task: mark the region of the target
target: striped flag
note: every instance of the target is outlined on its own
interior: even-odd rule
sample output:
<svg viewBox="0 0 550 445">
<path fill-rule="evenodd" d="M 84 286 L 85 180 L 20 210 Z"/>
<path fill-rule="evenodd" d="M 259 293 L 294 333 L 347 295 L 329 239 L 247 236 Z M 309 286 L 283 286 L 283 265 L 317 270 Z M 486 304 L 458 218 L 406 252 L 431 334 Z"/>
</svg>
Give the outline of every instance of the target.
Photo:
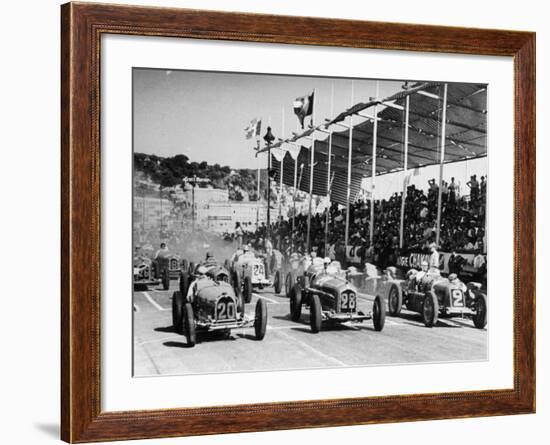
<svg viewBox="0 0 550 445">
<path fill-rule="evenodd" d="M 296 98 L 293 104 L 294 113 L 296 114 L 300 122 L 302 129 L 304 128 L 304 120 L 306 116 L 311 116 L 313 112 L 314 100 L 314 93 L 310 93 L 312 94 Z"/>
<path fill-rule="evenodd" d="M 250 123 L 244 130 L 245 132 L 245 136 L 247 140 L 255 138 L 257 138 L 260 136 L 261 128 L 261 120 L 259 120 L 255 118 Z"/>
</svg>

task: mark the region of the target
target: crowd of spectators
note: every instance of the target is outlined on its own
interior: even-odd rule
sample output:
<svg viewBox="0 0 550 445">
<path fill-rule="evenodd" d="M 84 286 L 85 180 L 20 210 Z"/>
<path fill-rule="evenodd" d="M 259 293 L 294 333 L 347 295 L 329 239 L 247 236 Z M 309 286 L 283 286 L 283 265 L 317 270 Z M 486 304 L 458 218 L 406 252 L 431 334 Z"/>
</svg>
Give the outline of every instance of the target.
<svg viewBox="0 0 550 445">
<path fill-rule="evenodd" d="M 441 215 L 439 250 L 450 252 L 476 253 L 483 252 L 485 240 L 486 176 L 479 179 L 473 174 L 468 182 L 469 194 L 460 195 L 458 186 L 452 177 L 450 182 L 443 181 L 441 197 L 442 208 Z M 369 244 L 370 224 L 370 200 L 359 200 L 350 205 L 350 224 L 348 245 L 354 246 L 363 263 L 368 262 L 384 267 L 395 264 L 399 253 L 399 235 L 402 193 L 395 193 L 387 199 L 375 200 L 374 205 L 374 220 L 373 245 Z M 430 179 L 426 191 L 411 185 L 407 187 L 404 214 L 403 250 L 423 250 L 436 241 L 436 232 L 439 186 L 435 179 Z M 329 207 L 328 249 L 325 253 L 325 235 L 326 213 L 311 215 L 311 250 L 316 250 L 319 255 L 326 256 L 345 262 L 345 233 L 346 209 L 334 203 Z M 274 247 L 287 254 L 293 251 L 304 253 L 306 248 L 307 224 L 308 215 L 300 214 L 295 217 L 293 231 L 291 220 L 280 220 L 271 224 L 271 239 Z M 239 229 L 240 236 L 246 241 L 259 248 L 268 237 L 267 225 L 263 224 L 255 231 Z"/>
</svg>

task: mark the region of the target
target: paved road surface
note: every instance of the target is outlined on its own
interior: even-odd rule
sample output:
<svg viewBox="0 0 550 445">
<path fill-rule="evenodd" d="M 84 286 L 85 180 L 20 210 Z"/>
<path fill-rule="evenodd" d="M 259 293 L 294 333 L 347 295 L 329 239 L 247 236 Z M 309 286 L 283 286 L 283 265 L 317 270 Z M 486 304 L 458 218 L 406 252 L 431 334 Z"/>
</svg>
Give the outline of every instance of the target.
<svg viewBox="0 0 550 445">
<path fill-rule="evenodd" d="M 146 292 L 134 292 L 134 376 L 231 372 L 238 371 L 300 369 L 326 367 L 340 367 L 385 364 L 485 360 L 487 356 L 487 331 L 474 328 L 471 320 L 440 320 L 435 328 L 425 328 L 418 315 L 404 310 L 400 317 L 387 317 L 383 332 L 375 332 L 371 320 L 355 325 L 342 325 L 322 330 L 318 335 L 310 332 L 308 311 L 303 311 L 301 324 L 290 321 L 288 299 L 281 295 L 274 295 L 271 288 L 256 292 L 251 303 L 247 305 L 247 313 L 253 317 L 256 298 L 265 298 L 268 309 L 268 327 L 264 341 L 255 341 L 253 328 L 232 330 L 230 338 L 225 339 L 218 333 L 198 335 L 196 347 L 190 348 L 186 347 L 184 338 L 173 331 L 171 324 L 171 298 L 173 291 L 177 289 L 177 281 L 172 280 L 170 291 L 151 289 Z M 359 309 L 370 311 L 373 297 L 360 294 Z"/>
</svg>

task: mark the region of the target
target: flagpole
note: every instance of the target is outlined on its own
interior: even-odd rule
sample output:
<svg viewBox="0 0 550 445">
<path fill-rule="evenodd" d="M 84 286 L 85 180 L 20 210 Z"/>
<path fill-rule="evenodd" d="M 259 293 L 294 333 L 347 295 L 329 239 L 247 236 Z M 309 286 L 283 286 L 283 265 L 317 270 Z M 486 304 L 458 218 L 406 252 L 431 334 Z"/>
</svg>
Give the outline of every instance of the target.
<svg viewBox="0 0 550 445">
<path fill-rule="evenodd" d="M 374 208 L 375 188 L 376 168 L 377 134 L 378 124 L 378 120 L 377 111 L 378 107 L 377 103 L 374 107 L 374 118 L 373 131 L 372 154 L 372 162 L 371 185 L 371 197 L 370 201 L 371 205 L 370 212 L 370 229 L 369 238 L 370 246 L 373 247 L 374 229 Z M 379 101 L 378 100 L 379 96 L 379 81 L 376 81 L 376 96 L 375 100 Z"/>
<path fill-rule="evenodd" d="M 259 158 L 257 160 L 257 166 L 258 164 L 257 171 L 257 221 L 256 230 L 258 230 L 260 226 L 259 220 L 260 210 L 261 197 L 260 194 L 260 164 L 261 162 Z M 257 140 L 258 150 L 260 149 L 260 143 L 259 139 Z"/>
<path fill-rule="evenodd" d="M 409 115 L 410 95 L 407 95 L 405 105 L 405 124 L 404 147 L 404 159 L 403 182 L 403 191 L 401 201 L 400 227 L 400 231 L 399 246 L 401 250 L 403 248 L 404 226 L 404 221 L 405 203 L 407 195 L 408 182 L 407 180 L 408 158 L 408 137 Z"/>
<path fill-rule="evenodd" d="M 310 252 L 311 242 L 310 236 L 311 234 L 311 224 L 312 202 L 313 187 L 314 165 L 314 155 L 315 145 L 314 132 L 312 132 L 311 137 L 310 172 L 309 205 L 307 227 L 306 254 Z M 313 128 L 315 120 L 315 112 L 316 92 L 315 87 L 312 95 L 313 99 L 312 110 L 311 125 Z"/>
<path fill-rule="evenodd" d="M 271 177 L 270 179 L 271 163 L 271 143 L 268 143 L 268 153 L 267 176 L 267 223 L 266 238 L 270 238 L 271 229 L 270 228 L 270 195 L 271 197 L 270 189 Z M 271 124 L 271 119 L 269 116 L 268 120 L 268 124 L 267 128 L 270 128 Z"/>
<path fill-rule="evenodd" d="M 346 202 L 346 210 L 345 233 L 344 248 L 347 254 L 347 248 L 349 240 L 349 232 L 350 210 L 351 186 L 351 169 L 352 165 L 353 137 L 353 114 L 350 114 L 349 119 L 349 130 L 348 153 L 347 179 Z M 352 79 L 351 84 L 351 101 L 350 107 L 353 106 L 354 98 L 354 82 Z"/>
<path fill-rule="evenodd" d="M 256 230 L 260 229 L 260 220 L 261 192 L 260 183 L 261 185 L 261 161 L 259 157 L 257 159 L 257 219 Z M 256 127 L 254 130 L 258 151 L 260 150 L 261 146 L 260 142 L 261 134 L 261 126 L 262 118 L 260 118 L 259 122 L 256 122 Z M 257 152 L 256 156 L 259 154 Z"/>
<path fill-rule="evenodd" d="M 443 99 L 442 121 L 441 124 L 441 147 L 440 164 L 439 181 L 438 200 L 437 215 L 436 238 L 436 243 L 439 247 L 440 239 L 441 211 L 442 201 L 442 186 L 444 167 L 445 151 L 446 129 L 446 120 L 447 98 L 447 83 L 444 84 Z"/>
<path fill-rule="evenodd" d="M 293 202 L 292 223 L 292 237 L 291 235 L 292 250 L 294 250 L 294 240 L 295 226 L 296 204 L 297 182 L 297 178 L 298 158 L 299 152 L 297 152 L 294 161 L 294 185 Z"/>
<path fill-rule="evenodd" d="M 325 231 L 325 257 L 329 256 L 328 255 L 328 235 L 330 219 L 330 212 L 331 202 L 330 198 L 332 181 L 331 174 L 331 166 L 332 144 L 332 130 L 329 129 L 328 159 L 327 174 L 327 206 L 326 210 Z M 331 86 L 331 95 L 330 116 L 332 120 L 334 110 L 334 81 Z"/>
<path fill-rule="evenodd" d="M 278 198 L 279 202 L 279 223 L 282 218 L 282 199 L 283 177 L 283 169 L 285 153 L 281 144 L 281 150 L 282 154 L 280 164 L 280 169 L 279 194 Z M 281 137 L 284 137 L 285 125 L 284 112 L 284 108 L 283 106 L 282 111 Z"/>
</svg>

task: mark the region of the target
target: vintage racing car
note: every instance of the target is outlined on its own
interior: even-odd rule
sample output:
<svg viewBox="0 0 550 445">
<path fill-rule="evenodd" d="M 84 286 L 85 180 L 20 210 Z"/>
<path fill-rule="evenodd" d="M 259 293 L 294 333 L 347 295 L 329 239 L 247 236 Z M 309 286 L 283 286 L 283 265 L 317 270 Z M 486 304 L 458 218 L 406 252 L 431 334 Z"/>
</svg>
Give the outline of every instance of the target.
<svg viewBox="0 0 550 445">
<path fill-rule="evenodd" d="M 309 307 L 310 315 L 310 326 L 313 333 L 319 332 L 323 321 L 339 323 L 350 322 L 361 322 L 372 319 L 376 331 L 380 331 L 384 328 L 386 308 L 382 298 L 377 296 L 374 301 L 371 313 L 366 313 L 358 309 L 358 293 L 356 288 L 350 284 L 346 277 L 346 271 L 342 270 L 339 263 L 328 259 L 314 258 L 310 265 L 294 284 L 290 292 L 290 316 L 293 321 L 300 321 L 303 306 Z"/>
<path fill-rule="evenodd" d="M 232 280 L 235 287 L 240 289 L 240 293 L 243 297 L 246 304 L 251 301 L 253 289 L 262 289 L 266 287 L 272 286 L 273 283 L 267 278 L 266 273 L 265 258 L 257 255 L 248 249 L 242 252 L 236 252 L 228 263 L 232 276 Z"/>
<path fill-rule="evenodd" d="M 157 286 L 161 284 L 164 290 L 168 290 L 170 286 L 170 272 L 168 268 L 169 263 L 166 261 L 151 260 L 150 258 L 144 256 L 134 259 L 133 272 L 133 280 L 134 290 L 140 287 Z"/>
<path fill-rule="evenodd" d="M 192 280 L 187 272 L 183 272 L 179 291 L 174 292 L 172 299 L 172 320 L 175 331 L 185 336 L 187 345 L 191 347 L 195 345 L 197 332 L 203 332 L 222 331 L 229 336 L 231 329 L 253 326 L 255 331 L 255 337 L 258 341 L 265 337 L 267 322 L 267 305 L 263 299 L 258 299 L 255 308 L 255 314 L 253 318 L 246 315 L 244 302 L 228 281 L 227 273 L 222 271 L 220 266 L 214 266 L 204 275 Z M 184 286 L 193 286 L 192 294 L 189 302 L 187 298 L 189 287 Z M 220 271 L 217 275 L 216 270 Z"/>
<path fill-rule="evenodd" d="M 422 320 L 426 327 L 431 327 L 437 324 L 438 318 L 465 317 L 471 318 L 475 327 L 482 330 L 487 325 L 487 297 L 481 288 L 481 284 L 474 282 L 466 284 L 459 280 L 455 274 L 451 274 L 447 279 L 436 272 L 427 272 L 420 277 L 419 273 L 414 270 L 408 271 L 406 279 L 395 279 L 396 272 L 394 268 L 389 268 L 378 284 L 377 294 L 386 296 L 388 304 L 388 313 L 393 316 L 398 316 L 404 304 L 407 309 L 421 314 Z"/>
</svg>

